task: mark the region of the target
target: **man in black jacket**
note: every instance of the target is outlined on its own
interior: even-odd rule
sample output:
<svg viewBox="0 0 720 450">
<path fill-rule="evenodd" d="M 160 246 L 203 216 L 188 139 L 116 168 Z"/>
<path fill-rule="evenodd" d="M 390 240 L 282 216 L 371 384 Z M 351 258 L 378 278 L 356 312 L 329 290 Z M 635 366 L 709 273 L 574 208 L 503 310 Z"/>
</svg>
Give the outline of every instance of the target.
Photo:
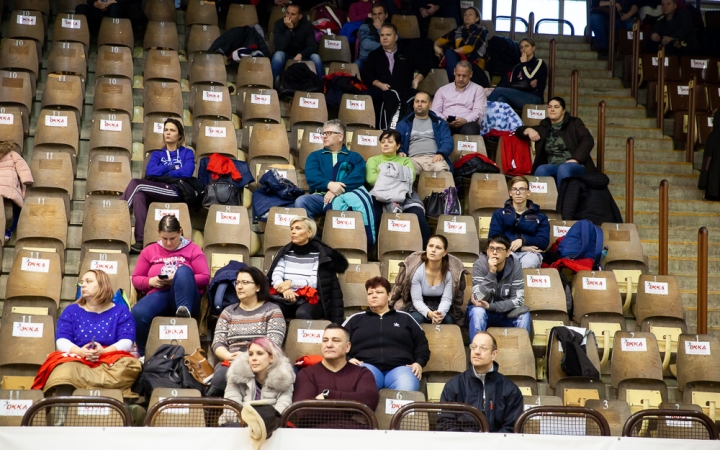
<svg viewBox="0 0 720 450">
<path fill-rule="evenodd" d="M 369 308 L 364 312 L 355 314 L 346 320 L 343 325 L 350 334 L 351 349 L 348 354 L 350 363 L 367 368 L 374 374 L 378 390 L 385 388 L 399 390 L 414 391 L 418 390 L 423 366 L 428 362 L 430 355 L 429 345 L 422 328 L 408 313 L 389 308 L 390 283 L 386 278 L 374 277 L 365 282 Z"/>
<path fill-rule="evenodd" d="M 441 395 L 441 402 L 457 402 L 469 404 L 483 412 L 486 417 L 491 432 L 513 433 L 514 423 L 523 411 L 523 397 L 518 387 L 510 380 L 498 372 L 499 366 L 495 361 L 498 351 L 496 342 L 493 336 L 486 332 L 478 332 L 474 337 L 470 346 L 470 360 L 472 367 L 463 373 L 452 378 L 445 386 Z M 442 427 L 447 430 L 458 427 L 446 422 Z"/>
<path fill-rule="evenodd" d="M 656 21 L 651 30 L 650 37 L 646 42 L 648 52 L 656 53 L 661 45 L 665 45 L 665 52 L 669 55 L 693 55 L 700 54 L 701 50 L 697 36 L 697 32 L 693 24 L 691 14 L 686 10 L 678 10 L 677 0 L 662 0 L 661 7 L 663 15 Z"/>
<path fill-rule="evenodd" d="M 291 4 L 286 7 L 286 17 L 275 22 L 273 31 L 275 52 L 272 57 L 271 64 L 274 79 L 280 76 L 284 69 L 287 59 L 292 59 L 296 61 L 305 61 L 310 60 L 314 63 L 318 76 L 322 78 L 324 71 L 321 59 L 317 53 L 317 42 L 315 38 L 315 31 L 312 23 L 301 14 L 300 7 L 296 4 Z"/>
</svg>

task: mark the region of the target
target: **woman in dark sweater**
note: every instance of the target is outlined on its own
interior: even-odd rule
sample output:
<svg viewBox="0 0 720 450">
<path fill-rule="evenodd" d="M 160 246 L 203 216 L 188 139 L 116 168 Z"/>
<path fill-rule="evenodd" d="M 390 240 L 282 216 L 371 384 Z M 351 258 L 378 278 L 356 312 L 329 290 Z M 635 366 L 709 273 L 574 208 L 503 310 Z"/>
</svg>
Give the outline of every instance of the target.
<svg viewBox="0 0 720 450">
<path fill-rule="evenodd" d="M 525 104 L 542 104 L 544 101 L 544 93 L 548 74 L 546 65 L 542 60 L 535 57 L 535 41 L 529 38 L 521 39 L 519 46 L 521 52 L 520 63 L 514 67 L 507 87 L 496 87 L 487 99 L 489 101 L 508 103 L 513 109 L 522 109 Z"/>
<path fill-rule="evenodd" d="M 296 318 L 310 320 L 326 319 L 338 324 L 342 323 L 344 315 L 343 295 L 336 274 L 345 272 L 349 264 L 344 256 L 316 238 L 317 227 L 314 221 L 306 217 L 296 217 L 290 223 L 291 242 L 278 251 L 267 274 L 272 288 L 271 294 L 280 294 L 271 296 L 270 300 L 278 305 L 286 319 Z"/>
<path fill-rule="evenodd" d="M 537 176 L 555 176 L 558 188 L 560 188 L 563 178 L 591 173 L 596 171 L 591 155 L 595 140 L 580 118 L 570 116 L 566 111 L 566 102 L 560 97 L 554 97 L 549 101 L 547 112 L 548 117 L 542 120 L 539 125 L 532 127 L 521 127 L 516 130 L 516 136 L 536 142 L 535 148 L 536 154 L 532 169 L 532 173 Z"/>
</svg>

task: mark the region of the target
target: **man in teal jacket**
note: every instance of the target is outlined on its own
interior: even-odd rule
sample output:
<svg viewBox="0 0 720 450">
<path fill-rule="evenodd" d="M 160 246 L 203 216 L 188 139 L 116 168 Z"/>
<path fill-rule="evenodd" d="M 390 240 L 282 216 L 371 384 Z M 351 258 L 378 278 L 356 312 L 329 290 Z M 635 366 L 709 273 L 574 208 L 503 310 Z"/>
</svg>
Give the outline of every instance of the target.
<svg viewBox="0 0 720 450">
<path fill-rule="evenodd" d="M 306 178 L 309 188 L 309 193 L 296 199 L 294 207 L 303 208 L 307 211 L 308 217 L 312 218 L 323 213 L 326 205 L 331 204 L 334 198 L 363 186 L 365 179 L 365 162 L 361 155 L 355 152 L 349 151 L 344 144 L 345 140 L 345 125 L 339 120 L 330 120 L 324 124 L 322 133 L 324 148 L 313 152 L 308 156 L 305 165 Z M 342 178 L 342 182 L 334 180 L 335 166 L 345 162 L 351 166 L 351 170 Z"/>
</svg>

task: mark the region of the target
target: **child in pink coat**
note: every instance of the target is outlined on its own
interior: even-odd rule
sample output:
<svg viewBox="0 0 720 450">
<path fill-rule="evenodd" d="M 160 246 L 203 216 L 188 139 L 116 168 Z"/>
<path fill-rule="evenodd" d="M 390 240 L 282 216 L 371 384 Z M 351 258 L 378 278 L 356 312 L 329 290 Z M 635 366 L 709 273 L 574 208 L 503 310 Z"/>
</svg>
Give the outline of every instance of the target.
<svg viewBox="0 0 720 450">
<path fill-rule="evenodd" d="M 10 239 L 17 226 L 26 191 L 26 185 L 30 185 L 34 182 L 32 174 L 28 165 L 19 153 L 15 151 L 15 144 L 10 141 L 0 141 L 0 195 L 5 199 L 11 200 L 13 213 L 11 228 L 6 229 L 4 238 L 6 242 Z"/>
</svg>

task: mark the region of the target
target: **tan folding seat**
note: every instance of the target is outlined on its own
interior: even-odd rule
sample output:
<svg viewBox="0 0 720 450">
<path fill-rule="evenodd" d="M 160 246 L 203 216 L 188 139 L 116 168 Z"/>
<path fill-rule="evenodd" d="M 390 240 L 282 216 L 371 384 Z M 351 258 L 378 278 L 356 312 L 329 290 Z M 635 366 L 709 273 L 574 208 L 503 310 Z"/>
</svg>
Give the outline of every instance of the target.
<svg viewBox="0 0 720 450">
<path fill-rule="evenodd" d="M 130 296 L 131 281 L 127 254 L 115 252 L 104 252 L 99 249 L 90 249 L 84 256 L 81 262 L 79 274 L 82 275 L 89 270 L 102 270 L 109 276 L 113 289 L 122 289 Z"/>
<path fill-rule="evenodd" d="M 523 269 L 523 274 L 525 285 L 525 306 L 530 307 L 533 334 L 532 338 L 533 346 L 538 356 L 544 355 L 550 329 L 556 326 L 569 324 L 565 294 L 558 271 L 552 267 L 545 269 Z"/>
<path fill-rule="evenodd" d="M 50 0 L 25 0 L 22 4 L 22 6 L 25 10 L 38 11 L 42 13 L 46 19 L 50 14 Z"/>
<path fill-rule="evenodd" d="M 82 0 L 59 0 L 57 3 L 57 13 L 74 13 L 77 5 L 83 4 L 87 3 Z"/>
<path fill-rule="evenodd" d="M 445 383 L 454 376 L 465 371 L 467 367 L 467 359 L 460 329 L 458 325 L 442 325 L 422 324 L 421 326 L 425 332 L 431 354 L 430 359 L 423 369 L 423 378 L 426 383 L 428 401 L 438 401 Z"/>
<path fill-rule="evenodd" d="M 65 151 L 76 157 L 78 152 L 79 142 L 79 129 L 76 115 L 72 112 L 68 111 L 59 111 L 51 109 L 44 109 L 40 111 L 34 142 L 35 147 L 47 145 L 55 147 L 60 147 Z"/>
<path fill-rule="evenodd" d="M 86 17 L 79 14 L 59 14 L 56 18 L 53 30 L 53 41 L 64 42 L 74 42 L 81 43 L 83 46 L 86 57 L 87 57 L 90 45 L 90 34 Z"/>
<path fill-rule="evenodd" d="M 435 42 L 437 39 L 458 28 L 457 22 L 454 18 L 432 17 L 430 19 L 428 31 L 428 38 Z"/>
<path fill-rule="evenodd" d="M 523 395 L 529 393 L 537 393 L 537 386 L 534 355 L 529 335 L 524 328 L 509 328 L 491 327 L 486 330 L 496 339 L 498 347 L 498 353 L 495 361 L 500 365 L 503 375 L 508 377 L 523 391 Z"/>
<path fill-rule="evenodd" d="M 371 157 L 381 155 L 380 136 L 384 130 L 356 129 L 346 133 L 346 144 L 349 149 L 360 154 L 366 162 Z"/>
<path fill-rule="evenodd" d="M 363 215 L 358 211 L 338 211 L 332 210 L 325 213 L 325 223 L 322 236 L 322 241 L 331 247 L 343 254 L 351 264 L 363 264 L 367 262 L 367 239 L 363 222 Z"/>
<path fill-rule="evenodd" d="M 229 206 L 217 204 L 210 206 L 205 224 L 203 250 L 210 267 L 212 277 L 218 269 L 223 267 L 231 260 L 247 263 L 250 262 L 251 234 L 248 210 L 243 206 Z M 212 311 L 213 314 L 219 314 L 223 311 Z"/>
<path fill-rule="evenodd" d="M 53 251 L 36 251 L 28 249 L 16 250 L 11 270 L 8 277 L 5 298 L 9 300 L 17 300 L 14 306 L 22 306 L 25 301 L 24 306 L 37 307 L 48 307 L 48 313 L 54 316 L 59 305 L 62 282 L 62 275 L 63 269 L 59 254 Z"/>
<path fill-rule="evenodd" d="M 238 88 L 245 86 L 259 86 L 271 89 L 273 88 L 273 79 L 270 62 L 270 58 L 247 57 L 243 57 L 238 66 L 238 70 L 236 79 Z"/>
<path fill-rule="evenodd" d="M 145 420 L 153 421 L 146 426 L 157 427 L 164 427 L 169 428 L 173 427 L 192 428 L 198 429 L 208 426 L 208 422 L 213 419 L 217 420 L 217 416 L 222 412 L 211 408 L 204 409 L 202 405 L 195 404 L 188 406 L 184 403 L 173 403 L 181 400 L 172 398 L 177 397 L 185 397 L 198 398 L 203 396 L 199 390 L 193 389 L 181 389 L 155 388 L 152 394 L 148 411 L 160 401 L 165 400 L 171 403 L 167 403 L 158 410 L 151 412 L 152 417 L 147 416 Z M 235 411 L 240 409 L 239 404 L 236 410 L 227 407 L 227 410 L 232 411 L 237 418 L 241 415 Z"/>
<path fill-rule="evenodd" d="M 344 94 L 341 100 L 338 118 L 347 126 L 360 125 L 371 128 L 375 127 L 375 115 L 372 98 L 368 95 L 364 95 Z"/>
<path fill-rule="evenodd" d="M 110 195 L 114 196 L 122 194 L 132 179 L 130 155 L 127 151 L 115 149 L 98 149 L 91 153 L 88 163 L 88 171 L 85 191 L 86 195 L 99 194 Z"/>
<path fill-rule="evenodd" d="M 13 426 L 17 427 L 21 426 L 23 415 L 22 411 L 26 411 L 31 406 L 38 401 L 44 399 L 44 393 L 40 390 L 34 390 L 30 389 L 26 390 L 0 389 L 0 403 L 5 403 L 9 409 L 11 406 L 14 410 L 10 413 L 6 412 L 6 415 L 0 415 L 0 426 Z M 3 371 L 0 368 L 0 373 Z"/>
<path fill-rule="evenodd" d="M 290 159 L 289 146 L 285 126 L 280 124 L 271 124 L 259 124 L 254 126 L 250 138 L 248 157 L 248 162 L 252 171 L 256 173 L 255 166 L 260 164 L 267 163 L 290 164 Z"/>
<path fill-rule="evenodd" d="M 80 77 L 84 84 L 87 78 L 87 61 L 84 49 L 81 43 L 73 42 L 65 42 L 55 41 L 48 57 L 48 73 L 67 74 L 76 75 Z"/>
<path fill-rule="evenodd" d="M 392 17 L 391 23 L 396 26 L 399 36 L 406 39 L 420 38 L 420 30 L 417 17 L 413 15 L 406 15 L 394 14 Z"/>
<path fill-rule="evenodd" d="M 554 392 L 556 396 L 560 398 L 563 406 L 577 407 L 581 407 L 591 400 L 604 400 L 606 397 L 606 387 L 602 380 L 586 377 L 566 377 L 557 379 Z"/>
<path fill-rule="evenodd" d="M 129 209 L 126 201 L 117 199 L 97 199 L 90 196 L 86 201 L 81 240 L 81 255 L 84 255 L 89 249 L 108 250 L 114 250 L 128 254 L 131 240 L 131 225 Z"/>
<path fill-rule="evenodd" d="M 550 341 L 548 343 L 546 367 L 548 385 L 555 390 L 557 384 L 560 379 L 573 378 L 580 379 L 577 381 L 584 381 L 581 379 L 592 379 L 599 380 L 599 378 L 569 376 L 562 368 L 561 364 L 565 359 L 565 352 L 561 344 L 556 335 L 552 333 Z M 597 352 L 588 351 L 588 358 L 591 364 L 600 372 L 600 361 Z M 586 337 L 586 348 L 591 349 L 597 347 L 594 333 L 588 333 Z M 580 402 L 576 402 L 577 398 L 570 399 L 566 393 L 563 395 L 565 406 L 585 406 Z M 581 395 L 579 398 L 588 398 Z M 571 404 L 570 400 L 574 400 Z"/>
<path fill-rule="evenodd" d="M 530 176 L 528 179 L 530 183 L 531 200 L 540 207 L 540 211 L 547 215 L 549 219 L 562 219 L 561 215 L 555 210 L 556 206 L 558 194 L 557 185 L 555 181 L 552 177 L 544 177 Z"/>
<path fill-rule="evenodd" d="M 192 25 L 189 29 L 189 33 L 187 36 L 187 43 L 186 47 L 188 55 L 198 52 L 204 52 L 208 51 L 213 42 L 220 37 L 220 31 L 218 25 Z"/>
<path fill-rule="evenodd" d="M 96 79 L 102 77 L 123 77 L 132 80 L 134 76 L 134 70 L 132 58 L 132 51 L 130 47 L 105 45 L 98 48 L 98 52 L 97 61 L 95 69 L 95 73 Z"/>
<path fill-rule="evenodd" d="M 131 118 L 128 114 L 122 113 L 111 113 L 104 111 L 98 111 L 93 114 L 89 145 L 91 157 L 94 149 L 103 149 L 122 150 L 126 151 L 129 156 L 132 152 L 132 137 Z"/>
<path fill-rule="evenodd" d="M 195 99 L 192 103 L 193 108 L 191 111 L 195 120 L 199 118 L 212 118 L 224 120 L 232 120 L 232 109 L 230 93 L 227 87 L 219 85 L 200 85 L 196 84 L 191 91 L 191 96 Z"/>
<path fill-rule="evenodd" d="M 422 245 L 422 241 L 417 216 L 413 214 L 398 213 L 398 214 L 385 212 L 382 216 L 378 233 L 378 256 L 381 263 L 381 271 L 382 275 L 394 284 L 396 278 L 399 270 L 399 265 L 404 262 L 405 258 L 414 252 L 423 250 Z"/>
<path fill-rule="evenodd" d="M 52 249 L 60 255 L 61 263 L 64 263 L 64 251 L 66 247 L 67 240 L 68 222 L 64 202 L 61 198 L 45 197 L 38 197 L 30 194 L 26 196 L 20 216 L 17 231 L 15 248 L 16 254 L 23 248 L 27 247 L 34 248 Z"/>
<path fill-rule="evenodd" d="M 242 101 L 237 101 L 237 110 L 238 114 L 242 119 L 244 125 L 251 125 L 268 122 L 277 123 L 281 123 L 281 113 L 279 99 L 276 91 L 272 89 L 252 88 L 243 88 L 242 97 Z"/>
<path fill-rule="evenodd" d="M 623 427 L 631 414 L 629 406 L 625 401 L 614 399 L 597 400 L 595 399 L 588 399 L 585 404 L 585 407 L 593 409 L 600 413 L 607 421 L 610 427 L 612 436 L 622 436 Z"/>
<path fill-rule="evenodd" d="M 284 18 L 287 10 L 283 7 L 273 6 L 270 14 L 267 29 L 272 30 L 276 21 Z"/>
<path fill-rule="evenodd" d="M 328 72 L 329 74 L 338 72 L 345 73 L 355 76 L 359 79 L 361 79 L 360 73 L 359 69 L 357 65 L 353 63 L 337 62 L 331 62 L 329 66 Z"/>
<path fill-rule="evenodd" d="M 706 334 L 683 334 L 679 336 L 677 354 L 677 377 L 678 389 L 684 392 L 688 390 L 692 392 L 702 391 L 705 386 L 720 383 L 720 371 L 717 356 L 720 351 L 720 341 L 714 335 Z M 705 409 L 709 405 L 692 401 Z M 683 401 L 687 403 L 687 395 Z"/>
<path fill-rule="evenodd" d="M 183 230 L 183 236 L 187 239 L 191 239 L 192 235 L 192 231 L 191 220 L 188 207 L 186 203 L 166 203 L 152 202 L 149 207 L 144 232 L 145 236 L 157 236 L 158 225 L 162 217 L 166 215 L 175 215 L 179 221 Z M 155 241 L 151 239 L 145 239 L 145 247 Z"/>
<path fill-rule="evenodd" d="M 315 65 L 312 61 L 308 60 L 297 61 L 295 60 L 287 60 L 283 69 L 283 71 L 293 64 L 303 64 L 307 65 L 310 70 L 314 73 L 317 74 L 317 70 Z"/>
<path fill-rule="evenodd" d="M 322 354 L 320 350 L 324 328 L 331 323 L 326 320 L 310 320 L 292 319 L 289 323 L 284 347 L 286 356 L 293 362 L 302 356 Z"/>
<path fill-rule="evenodd" d="M 662 363 L 655 335 L 651 333 L 618 331 L 615 335 L 614 347 L 611 362 L 612 366 L 611 379 L 612 387 L 618 390 L 618 399 L 627 401 L 633 413 L 642 409 L 657 408 L 662 401 L 667 401 L 667 387 L 663 380 L 662 371 Z"/>
<path fill-rule="evenodd" d="M 298 167 L 304 170 L 307 157 L 312 152 L 323 148 L 322 134 L 322 128 L 316 124 L 314 125 L 307 125 L 302 128 L 298 129 L 298 134 L 300 137 L 300 144 L 298 150 Z"/>
<path fill-rule="evenodd" d="M 569 221 L 553 219 L 549 219 L 550 233 L 550 239 L 548 248 L 552 247 L 552 246 L 560 237 L 564 237 L 570 229 L 577 221 Z"/>
<path fill-rule="evenodd" d="M 256 6 L 251 4 L 244 5 L 240 4 L 231 4 L 228 11 L 225 30 L 228 30 L 235 27 L 244 26 L 251 26 L 259 23 Z"/>
<path fill-rule="evenodd" d="M 0 69 L 12 71 L 27 72 L 31 74 L 31 81 L 33 88 L 33 93 L 35 89 L 40 67 L 38 58 L 33 40 L 11 39 L 6 39 L 0 51 Z"/>
<path fill-rule="evenodd" d="M 201 348 L 198 327 L 196 320 L 192 318 L 158 317 L 153 318 L 146 346 L 146 355 L 153 355 L 160 346 L 164 344 L 173 344 L 183 346 L 186 355 L 192 354 L 196 350 Z"/>
<path fill-rule="evenodd" d="M 190 0 L 188 3 L 185 18 L 185 27 L 189 27 L 196 24 L 205 25 L 211 25 L 218 26 L 218 17 L 215 2 L 208 2 L 201 0 Z"/>
<path fill-rule="evenodd" d="M 0 70 L 0 104 L 6 107 L 10 106 L 19 108 L 23 119 L 23 127 L 26 132 L 29 130 L 29 119 L 32 108 L 34 93 L 31 89 L 31 83 L 30 74 L 23 72 L 15 72 Z"/>
<path fill-rule="evenodd" d="M 539 125 L 540 121 L 546 118 L 547 114 L 547 105 L 541 104 L 526 104 L 523 108 L 521 120 L 525 126 L 535 126 Z"/>
<path fill-rule="evenodd" d="M 106 45 L 109 46 L 113 46 L 126 47 L 132 49 L 134 48 L 134 36 L 132 26 L 130 19 L 104 17 L 102 20 L 97 39 L 98 48 Z"/>
<path fill-rule="evenodd" d="M 45 40 L 45 24 L 43 18 L 42 13 L 38 11 L 24 10 L 16 10 L 11 12 L 7 28 L 7 33 L 4 37 L 11 38 L 30 39 L 35 41 L 39 61 L 42 56 L 42 50 Z"/>
<path fill-rule="evenodd" d="M 322 124 L 326 122 L 328 117 L 327 109 L 324 94 L 316 93 L 303 92 L 297 91 L 294 96 L 290 114 L 290 126 L 302 123 L 318 123 Z"/>
<path fill-rule="evenodd" d="M 93 112 L 104 110 L 114 111 L 118 113 L 124 113 L 132 117 L 133 113 L 133 106 L 132 83 L 130 79 L 124 78 L 110 78 L 104 77 L 102 78 L 97 78 L 95 82 L 95 89 L 93 105 Z"/>
<path fill-rule="evenodd" d="M 145 115 L 159 113 L 181 117 L 183 113 L 183 102 L 180 82 L 169 82 L 153 80 L 145 82 L 145 88 L 143 104 Z"/>
<path fill-rule="evenodd" d="M 334 35 L 332 36 L 323 34 L 318 44 L 318 53 L 321 59 L 324 63 L 337 62 L 341 62 L 350 63 L 352 60 L 352 55 L 350 45 L 346 36 Z"/>
<path fill-rule="evenodd" d="M 34 376 L 49 354 L 55 351 L 55 333 L 54 318 L 49 315 L 33 315 L 18 313 L 3 313 L 0 330 L 0 374 L 3 378 L 9 376 Z M 14 398 L 31 398 L 37 402 L 38 398 L 28 393 L 38 393 L 42 399 L 43 391 L 23 390 L 20 397 L 20 391 L 15 391 Z M 4 389 L 0 392 L 0 398 L 7 398 L 9 392 Z M 14 418 L 3 415 L 0 419 L 2 423 Z M 35 283 L 39 281 L 44 277 L 36 277 Z"/>
<path fill-rule="evenodd" d="M 360 308 L 364 308 L 368 306 L 367 299 L 367 292 L 365 288 L 365 282 L 372 278 L 381 276 L 379 265 L 374 263 L 356 264 L 351 263 L 348 269 L 343 273 L 338 273 L 338 279 L 343 295 L 343 299 L 346 315 L 349 309 L 356 313 Z"/>
<path fill-rule="evenodd" d="M 63 199 L 65 203 L 66 216 L 70 218 L 70 203 L 73 196 L 73 186 L 74 178 L 72 160 L 70 154 L 62 152 L 45 152 L 36 148 L 31 157 L 30 166 L 34 181 L 32 186 L 29 190 L 34 196 L 53 197 L 58 197 Z"/>
<path fill-rule="evenodd" d="M 5 107 L 0 105 L 0 140 L 5 141 L 12 141 L 16 146 L 16 151 L 21 154 L 23 153 L 25 132 L 23 125 L 23 118 L 19 108 L 9 106 Z"/>
<path fill-rule="evenodd" d="M 173 27 L 175 27 L 176 17 L 176 12 L 174 0 L 147 0 L 143 10 L 146 16 L 149 21 L 164 22 L 171 22 Z"/>
<path fill-rule="evenodd" d="M 307 211 L 303 208 L 290 208 L 272 207 L 268 213 L 264 236 L 263 237 L 263 246 L 265 254 L 265 262 L 271 262 L 277 250 L 290 242 L 290 222 L 295 216 L 307 217 Z M 269 264 L 265 264 L 265 269 L 269 268 Z"/>
<path fill-rule="evenodd" d="M 465 266 L 471 271 L 474 263 L 479 256 L 480 252 L 479 243 L 476 225 L 474 219 L 469 216 L 462 216 L 440 215 L 437 220 L 437 226 L 435 234 L 444 236 L 448 241 L 448 249 L 451 253 L 462 261 Z"/>
<path fill-rule="evenodd" d="M 505 202 L 509 197 L 506 180 L 503 174 L 497 174 L 475 173 L 471 178 L 470 185 L 467 197 L 468 206 L 467 211 L 476 221 L 481 248 L 486 247 L 490 224 L 492 215 L 494 211 L 503 206 Z"/>
<path fill-rule="evenodd" d="M 457 134 L 453 136 L 454 143 L 454 147 L 450 157 L 451 162 L 454 163 L 461 159 L 464 156 L 470 153 L 480 153 L 487 156 L 487 152 L 483 137 L 478 135 L 463 135 Z"/>
<path fill-rule="evenodd" d="M 83 84 L 80 77 L 71 75 L 66 75 L 48 74 L 43 92 L 41 104 L 41 108 L 46 109 L 53 109 L 65 111 L 70 111 L 75 112 L 77 123 L 80 123 L 84 108 Z"/>
<path fill-rule="evenodd" d="M 255 165 L 255 174 L 254 176 L 257 181 L 259 178 L 267 172 L 272 169 L 276 169 L 280 177 L 285 178 L 292 182 L 293 184 L 298 185 L 297 175 L 295 166 L 290 164 L 270 163 L 264 163 Z M 256 180 L 256 186 L 258 184 Z"/>
<path fill-rule="evenodd" d="M 227 83 L 227 74 L 225 64 L 224 56 L 218 53 L 203 53 L 190 55 L 193 64 L 188 64 L 189 80 L 192 89 L 193 85 L 198 84 L 220 85 L 225 86 Z"/>
<path fill-rule="evenodd" d="M 523 400 L 525 410 L 530 409 L 536 406 L 563 406 L 562 399 L 557 396 L 551 396 L 547 395 L 543 396 L 535 395 L 526 395 L 521 387 L 521 392 L 523 392 Z"/>
<path fill-rule="evenodd" d="M 431 172 L 423 171 L 417 178 L 418 182 L 417 191 L 418 196 L 423 200 L 433 192 L 438 192 L 442 193 L 446 189 L 450 187 L 455 187 L 453 175 L 451 172 Z"/>
<path fill-rule="evenodd" d="M 394 414 L 398 409 L 407 404 L 414 402 L 425 402 L 425 396 L 422 392 L 414 391 L 405 391 L 386 389 L 381 389 L 379 393 L 380 400 L 375 411 L 375 416 L 378 422 L 378 429 L 383 430 L 389 430 L 390 424 Z"/>
<path fill-rule="evenodd" d="M 438 89 L 443 86 L 447 85 L 449 81 L 446 70 L 442 69 L 435 69 L 433 68 L 423 80 L 418 84 L 418 89 L 429 93 L 429 94 L 434 96 Z"/>
<path fill-rule="evenodd" d="M 608 248 L 608 253 L 603 262 L 604 270 L 615 270 L 619 269 L 628 270 L 639 270 L 646 274 L 648 269 L 646 258 L 644 254 L 637 229 L 634 224 L 620 224 L 604 223 L 601 227 L 603 231 L 603 242 Z"/>
<path fill-rule="evenodd" d="M 176 24 L 172 21 L 150 21 L 147 26 L 144 38 L 143 47 L 146 50 L 155 48 L 158 49 L 179 50 L 179 38 Z"/>
<path fill-rule="evenodd" d="M 208 156 L 213 153 L 220 153 L 232 157 L 233 159 L 237 158 L 238 144 L 233 123 L 229 120 L 222 120 L 200 119 L 195 122 L 193 133 L 193 143 L 195 147 L 195 155 L 197 160 L 203 156 Z"/>
<path fill-rule="evenodd" d="M 181 79 L 181 72 L 179 56 L 177 51 L 173 50 L 164 50 L 153 49 L 148 50 L 144 68 L 144 83 L 153 80 L 175 82 L 180 83 Z"/>
</svg>

